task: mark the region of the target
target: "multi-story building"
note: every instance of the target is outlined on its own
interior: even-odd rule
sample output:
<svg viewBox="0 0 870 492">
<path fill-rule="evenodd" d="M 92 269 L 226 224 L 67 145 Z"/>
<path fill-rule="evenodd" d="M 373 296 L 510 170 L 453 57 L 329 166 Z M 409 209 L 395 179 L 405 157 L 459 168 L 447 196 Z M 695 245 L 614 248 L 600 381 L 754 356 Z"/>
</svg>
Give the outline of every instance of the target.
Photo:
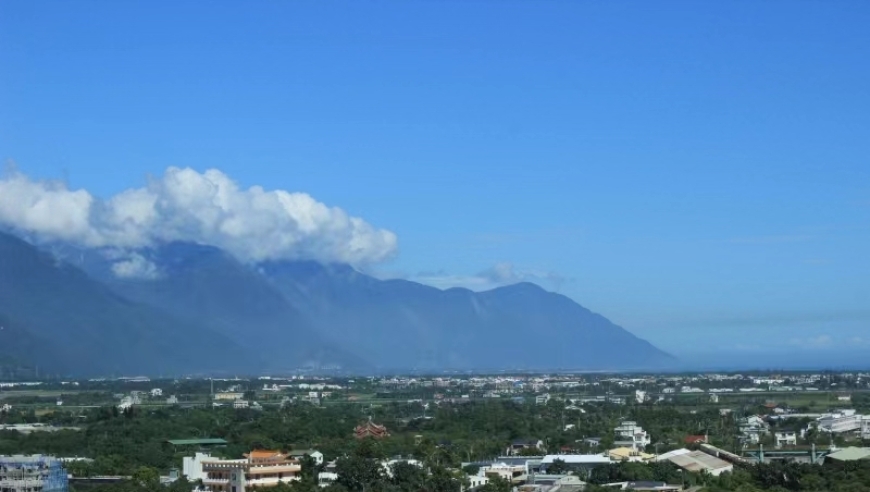
<svg viewBox="0 0 870 492">
<path fill-rule="evenodd" d="M 68 475 L 60 460 L 55 458 L 41 455 L 25 456 L 17 455 L 15 456 L 0 456 L 0 491 L 7 492 L 68 492 Z"/>
<path fill-rule="evenodd" d="M 614 430 L 616 437 L 615 445 L 631 447 L 636 450 L 642 450 L 651 443 L 651 439 L 648 433 L 641 428 L 635 421 L 622 421 Z"/>
<path fill-rule="evenodd" d="M 255 450 L 247 454 L 244 459 L 228 460 L 201 458 L 199 462 L 201 469 L 200 475 L 206 489 L 213 492 L 244 492 L 256 489 L 267 488 L 276 486 L 280 483 L 287 483 L 298 480 L 301 469 L 300 462 L 279 451 Z"/>
<path fill-rule="evenodd" d="M 775 444 L 778 449 L 784 446 L 793 446 L 797 444 L 797 433 L 794 431 L 778 431 L 774 433 Z"/>
</svg>

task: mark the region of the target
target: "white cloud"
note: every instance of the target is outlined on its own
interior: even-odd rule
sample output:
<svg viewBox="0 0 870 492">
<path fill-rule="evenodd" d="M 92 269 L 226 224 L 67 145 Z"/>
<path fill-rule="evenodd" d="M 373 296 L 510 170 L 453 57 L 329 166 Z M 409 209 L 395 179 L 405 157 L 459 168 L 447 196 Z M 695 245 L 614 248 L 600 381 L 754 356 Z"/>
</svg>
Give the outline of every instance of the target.
<svg viewBox="0 0 870 492">
<path fill-rule="evenodd" d="M 380 262 L 396 254 L 397 236 L 388 230 L 378 229 L 338 208 L 326 206 L 304 193 L 293 193 L 282 190 L 267 190 L 258 186 L 243 189 L 221 171 L 213 169 L 201 173 L 191 169 L 169 167 L 162 177 L 151 179 L 144 187 L 126 190 L 106 200 L 100 200 L 85 190 L 71 190 L 64 183 L 53 181 L 37 181 L 13 170 L 0 178 L 0 224 L 35 236 L 43 241 L 63 241 L 84 247 L 118 248 L 127 251 L 171 241 L 186 241 L 215 246 L 228 251 L 243 261 L 256 262 L 265 260 L 304 259 L 360 265 Z M 128 257 L 120 272 L 145 266 L 140 260 Z"/>
<path fill-rule="evenodd" d="M 476 291 L 484 291 L 499 287 L 528 281 L 543 284 L 558 291 L 567 279 L 556 273 L 545 271 L 518 269 L 510 262 L 500 262 L 474 275 L 461 275 L 449 274 L 443 271 L 431 272 L 421 272 L 411 280 L 443 289 L 455 287 L 461 287 Z"/>
<path fill-rule="evenodd" d="M 112 270 L 115 275 L 120 278 L 154 279 L 160 276 L 156 265 L 139 254 L 133 253 L 127 259 L 117 262 L 112 265 Z"/>
</svg>

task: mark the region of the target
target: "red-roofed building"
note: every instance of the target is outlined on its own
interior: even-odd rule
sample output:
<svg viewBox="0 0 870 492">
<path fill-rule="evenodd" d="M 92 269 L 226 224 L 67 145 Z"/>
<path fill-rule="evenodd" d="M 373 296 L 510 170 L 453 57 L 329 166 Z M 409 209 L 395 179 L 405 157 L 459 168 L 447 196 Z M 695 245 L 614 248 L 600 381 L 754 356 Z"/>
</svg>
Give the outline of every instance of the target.
<svg viewBox="0 0 870 492">
<path fill-rule="evenodd" d="M 365 424 L 357 426 L 354 431 L 355 437 L 358 439 L 371 438 L 380 439 L 390 436 L 385 426 L 376 424 L 369 420 Z"/>
<path fill-rule="evenodd" d="M 697 444 L 706 443 L 707 441 L 707 436 L 703 435 L 690 435 L 685 438 L 684 441 L 687 444 Z"/>
</svg>

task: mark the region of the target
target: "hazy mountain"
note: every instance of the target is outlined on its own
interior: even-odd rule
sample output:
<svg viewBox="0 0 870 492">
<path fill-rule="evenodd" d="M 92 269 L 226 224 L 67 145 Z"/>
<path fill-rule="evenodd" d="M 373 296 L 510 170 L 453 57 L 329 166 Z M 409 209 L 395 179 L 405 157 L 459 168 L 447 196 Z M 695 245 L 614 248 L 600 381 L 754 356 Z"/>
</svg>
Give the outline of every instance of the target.
<svg viewBox="0 0 870 492">
<path fill-rule="evenodd" d="M 260 269 L 293 303 L 306 311 L 324 333 L 345 342 L 370 360 L 379 362 L 381 367 L 431 369 L 556 369 L 603 369 L 652 368 L 671 363 L 673 359 L 650 344 L 562 295 L 548 292 L 533 284 L 523 283 L 479 293 L 464 289 L 443 290 L 404 280 L 379 280 L 360 273 L 345 265 L 323 265 L 313 262 L 280 262 L 260 265 Z"/>
<path fill-rule="evenodd" d="M 568 298 L 526 282 L 479 293 L 464 289 L 441 290 L 407 280 L 380 280 L 361 273 L 346 265 L 298 261 L 245 265 L 218 248 L 185 243 L 171 243 L 136 253 L 154 269 L 144 278 L 119 278 L 112 272 L 119 259 L 110 251 L 79 250 L 54 244 L 46 254 L 11 236 L 1 235 L 0 246 L 0 322 L 6 325 L 0 337 L 16 333 L 6 352 L 19 353 L 35 346 L 46 347 L 30 359 L 41 364 L 43 359 L 62 369 L 84 367 L 80 372 L 161 372 L 202 370 L 277 371 L 308 367 L 340 366 L 352 370 L 636 369 L 661 367 L 674 362 L 670 356 Z"/>
<path fill-rule="evenodd" d="M 312 322 L 298 310 L 265 278 L 255 270 L 240 263 L 230 255 L 214 247 L 175 242 L 147 252 L 149 259 L 158 266 L 159 276 L 155 279 L 124 280 L 108 277 L 103 278 L 115 291 L 127 298 L 157 307 L 183 319 L 193 320 L 204 324 L 260 356 L 265 364 L 259 367 L 271 370 L 288 370 L 308 366 L 338 365 L 347 368 L 365 368 L 366 364 L 362 359 L 340 348 L 338 343 L 328 341 L 312 327 Z"/>
<path fill-rule="evenodd" d="M 253 356 L 224 337 L 196 323 L 181 320 L 151 306 L 129 301 L 75 267 L 59 261 L 54 257 L 11 235 L 0 233 L 0 353 L 6 361 L 13 359 L 20 364 L 39 364 L 44 373 L 107 374 L 148 373 L 152 374 L 241 369 L 243 365 L 236 361 L 246 361 L 249 366 Z"/>
</svg>

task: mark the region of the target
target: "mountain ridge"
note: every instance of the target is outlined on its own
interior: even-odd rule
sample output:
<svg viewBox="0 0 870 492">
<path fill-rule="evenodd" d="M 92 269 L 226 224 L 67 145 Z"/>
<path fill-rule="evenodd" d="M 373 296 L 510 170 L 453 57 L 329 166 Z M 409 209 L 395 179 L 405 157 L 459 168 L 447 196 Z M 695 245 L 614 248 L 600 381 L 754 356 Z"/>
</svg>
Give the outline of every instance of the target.
<svg viewBox="0 0 870 492">
<path fill-rule="evenodd" d="M 133 326 L 126 339 L 146 339 L 151 331 L 197 347 L 189 338 L 209 337 L 217 342 L 210 365 L 194 357 L 188 363 L 178 362 L 177 346 L 153 343 L 132 358 L 144 367 L 165 366 L 191 371 L 218 366 L 253 373 L 338 368 L 351 372 L 473 370 L 588 370 L 660 368 L 676 359 L 564 295 L 547 291 L 535 283 L 521 282 L 478 293 L 464 288 L 441 289 L 404 279 L 376 279 L 345 264 L 323 264 L 312 261 L 275 261 L 246 265 L 219 248 L 175 241 L 135 253 L 155 264 L 158 275 L 143 279 L 116 277 L 112 267 L 119 257 L 106 251 L 70 249 L 62 245 L 52 246 L 52 255 L 16 238 L 52 264 L 35 269 L 37 273 L 49 268 L 57 297 L 76 299 L 83 305 L 76 307 L 82 320 L 95 315 L 88 302 L 111 307 L 120 323 Z M 4 315 L 16 329 L 38 340 L 60 336 L 45 328 L 46 321 L 33 312 L 12 309 L 0 300 L 0 321 Z M 6 271 L 0 266 L 0 288 L 27 287 L 27 271 L 19 271 L 14 280 L 7 260 Z M 42 302 L 52 306 L 31 286 L 18 293 L 33 309 Z M 80 351 L 101 346 L 101 337 L 79 325 L 86 335 Z M 95 299 L 65 293 L 63 271 L 70 271 L 70 282 Z M 115 345 L 125 343 L 107 319 L 98 324 Z M 129 313 L 144 313 L 161 326 L 146 329 Z M 161 349 L 172 355 L 173 365 L 161 364 Z M 0 233 L 0 245 L 9 243 L 11 236 Z"/>
</svg>

